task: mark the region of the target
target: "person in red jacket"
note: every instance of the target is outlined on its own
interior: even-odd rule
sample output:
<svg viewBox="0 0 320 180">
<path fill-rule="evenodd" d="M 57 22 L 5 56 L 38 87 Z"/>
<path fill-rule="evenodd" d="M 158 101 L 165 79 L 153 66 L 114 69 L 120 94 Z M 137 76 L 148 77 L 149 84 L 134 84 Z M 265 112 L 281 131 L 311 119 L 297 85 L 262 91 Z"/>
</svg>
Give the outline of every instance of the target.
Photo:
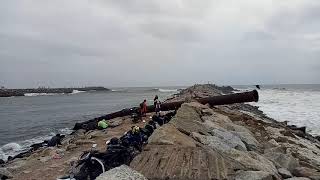
<svg viewBox="0 0 320 180">
<path fill-rule="evenodd" d="M 141 117 L 146 117 L 147 109 L 147 102 L 145 99 L 140 105 Z"/>
</svg>

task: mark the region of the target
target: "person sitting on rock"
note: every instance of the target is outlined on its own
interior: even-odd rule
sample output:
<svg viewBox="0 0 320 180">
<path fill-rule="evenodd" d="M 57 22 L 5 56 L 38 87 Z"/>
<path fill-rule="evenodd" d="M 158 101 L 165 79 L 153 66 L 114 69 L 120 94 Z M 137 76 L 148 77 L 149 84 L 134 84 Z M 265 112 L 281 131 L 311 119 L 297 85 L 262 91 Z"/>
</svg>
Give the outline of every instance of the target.
<svg viewBox="0 0 320 180">
<path fill-rule="evenodd" d="M 57 134 L 57 135 L 51 138 L 48 142 L 48 147 L 52 147 L 62 145 L 61 142 L 61 140 L 65 137 L 63 135 Z"/>
</svg>

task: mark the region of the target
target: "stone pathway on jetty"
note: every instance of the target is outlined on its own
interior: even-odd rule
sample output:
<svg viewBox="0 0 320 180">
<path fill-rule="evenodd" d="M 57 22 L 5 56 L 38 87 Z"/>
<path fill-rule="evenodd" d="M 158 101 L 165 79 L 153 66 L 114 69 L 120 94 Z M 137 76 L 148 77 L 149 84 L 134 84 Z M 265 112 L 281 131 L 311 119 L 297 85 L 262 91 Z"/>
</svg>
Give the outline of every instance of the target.
<svg viewBox="0 0 320 180">
<path fill-rule="evenodd" d="M 320 179 L 320 142 L 315 138 L 296 128 L 289 127 L 284 123 L 277 122 L 267 117 L 255 107 L 243 104 L 239 104 L 211 107 L 194 102 L 194 98 L 218 95 L 222 92 L 210 85 L 197 85 L 185 90 L 169 101 L 185 99 L 187 103 L 183 104 L 173 119 L 168 123 L 159 128 L 150 136 L 148 144 L 144 147 L 142 152 L 131 162 L 130 167 L 119 167 L 127 170 L 131 168 L 150 180 L 160 180 L 217 179 L 241 179 L 245 180 L 256 179 L 270 180 L 275 179 L 293 179 L 297 180 Z M 81 152 L 90 148 L 92 143 L 98 143 L 98 148 L 105 151 L 105 141 L 113 137 L 118 137 L 131 128 L 131 121 L 129 117 L 119 118 L 115 122 L 122 122 L 119 126 L 105 131 L 93 131 L 86 133 L 81 130 L 76 131 L 74 135 L 67 137 L 62 148 L 57 148 L 40 150 L 29 157 L 22 159 L 17 159 L 5 165 L 6 169 L 11 172 L 14 179 L 54 179 L 67 173 L 71 162 L 75 160 L 80 156 Z M 59 151 L 65 155 L 60 159 L 52 159 L 52 153 Z M 108 171 L 105 176 L 101 175 L 100 180 L 107 179 Z M 117 173 L 122 171 L 118 169 Z"/>
</svg>

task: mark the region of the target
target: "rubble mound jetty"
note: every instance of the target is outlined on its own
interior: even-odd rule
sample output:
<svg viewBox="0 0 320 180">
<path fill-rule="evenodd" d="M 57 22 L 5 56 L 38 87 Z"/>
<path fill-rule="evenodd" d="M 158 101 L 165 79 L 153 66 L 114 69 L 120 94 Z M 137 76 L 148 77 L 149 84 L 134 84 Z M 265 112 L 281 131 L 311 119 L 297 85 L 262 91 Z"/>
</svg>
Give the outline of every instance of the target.
<svg viewBox="0 0 320 180">
<path fill-rule="evenodd" d="M 135 179 L 164 180 L 221 179 L 258 180 L 289 179 L 320 180 L 320 142 L 314 137 L 306 133 L 304 128 L 289 126 L 285 123 L 277 121 L 268 117 L 256 107 L 248 104 L 239 104 L 212 106 L 200 104 L 196 99 L 225 94 L 221 90 L 205 85 L 196 85 L 173 97 L 168 102 L 187 100 L 177 111 L 176 115 L 166 124 L 156 129 L 149 138 L 148 143 L 143 149 L 132 161 L 129 166 L 121 166 L 101 174 L 99 180 L 109 179 L 113 177 L 117 179 Z M 66 174 L 70 171 L 70 165 L 77 161 L 82 152 L 90 149 L 92 144 L 96 142 L 98 150 L 105 151 L 105 142 L 114 137 L 121 137 L 133 124 L 130 115 L 109 120 L 116 126 L 106 130 L 92 130 L 88 131 L 80 129 L 65 138 L 60 148 L 48 148 L 38 149 L 26 157 L 18 158 L 4 164 L 0 171 L 14 179 L 55 179 Z M 149 121 L 139 122 L 133 125 L 142 126 Z M 153 116 L 151 112 L 146 116 Z"/>
<path fill-rule="evenodd" d="M 21 96 L 25 96 L 25 94 L 35 93 L 40 94 L 69 94 L 74 92 L 75 91 L 86 91 L 84 92 L 91 91 L 109 91 L 111 90 L 104 87 L 84 87 L 82 88 L 44 88 L 26 89 L 0 89 L 0 97 L 4 97 Z"/>
</svg>

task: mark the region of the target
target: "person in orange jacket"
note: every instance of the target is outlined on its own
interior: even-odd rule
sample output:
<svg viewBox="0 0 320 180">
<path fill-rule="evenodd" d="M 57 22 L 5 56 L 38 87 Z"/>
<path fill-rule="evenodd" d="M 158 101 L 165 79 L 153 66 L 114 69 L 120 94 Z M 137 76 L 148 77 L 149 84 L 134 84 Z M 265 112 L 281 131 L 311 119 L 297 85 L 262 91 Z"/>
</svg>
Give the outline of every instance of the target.
<svg viewBox="0 0 320 180">
<path fill-rule="evenodd" d="M 147 101 L 145 100 L 140 104 L 140 108 L 141 116 L 146 117 L 147 109 Z"/>
</svg>

